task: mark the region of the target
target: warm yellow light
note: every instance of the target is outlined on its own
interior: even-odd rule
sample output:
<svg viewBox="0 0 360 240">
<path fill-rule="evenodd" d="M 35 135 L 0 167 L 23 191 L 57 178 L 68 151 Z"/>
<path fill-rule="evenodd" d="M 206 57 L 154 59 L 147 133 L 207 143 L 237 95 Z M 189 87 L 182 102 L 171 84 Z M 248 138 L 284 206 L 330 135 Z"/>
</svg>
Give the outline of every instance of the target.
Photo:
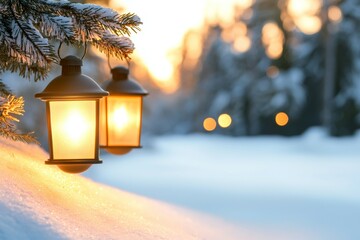
<svg viewBox="0 0 360 240">
<path fill-rule="evenodd" d="M 337 23 L 341 22 L 342 18 L 342 13 L 341 9 L 337 6 L 331 6 L 328 11 L 328 17 L 330 21 Z"/>
<path fill-rule="evenodd" d="M 276 124 L 280 126 L 284 126 L 288 124 L 289 118 L 287 114 L 283 112 L 280 112 L 276 114 L 275 119 Z"/>
<path fill-rule="evenodd" d="M 62 128 L 64 132 L 64 138 L 65 138 L 70 141 L 74 144 L 77 144 L 81 142 L 81 140 L 85 135 L 86 131 L 88 131 L 90 127 L 89 124 L 79 111 L 75 110 L 74 111 L 69 113 L 64 122 Z"/>
<path fill-rule="evenodd" d="M 232 119 L 230 115 L 226 114 L 221 114 L 218 118 L 218 122 L 220 126 L 220 127 L 225 128 L 229 127 L 231 125 L 232 121 Z"/>
<path fill-rule="evenodd" d="M 126 129 L 128 124 L 129 124 L 130 120 L 130 115 L 127 110 L 125 106 L 122 106 L 118 108 L 114 111 L 114 113 L 112 117 L 113 119 L 111 120 L 112 122 L 118 130 L 121 130 Z"/>
<path fill-rule="evenodd" d="M 210 118 L 206 118 L 203 122 L 203 126 L 205 130 L 210 132 L 211 131 L 215 130 L 217 124 L 216 123 L 215 119 L 208 117 Z"/>
<path fill-rule="evenodd" d="M 51 131 L 53 158 L 56 159 L 93 159 L 95 156 L 95 146 L 97 134 L 96 133 L 96 100 L 88 101 L 50 101 L 49 104 L 50 109 Z"/>
<path fill-rule="evenodd" d="M 308 35 L 311 35 L 316 33 L 319 32 L 322 26 L 322 22 L 319 16 L 304 16 L 295 20 L 295 23 L 297 27 L 298 27 L 300 31 Z"/>
<path fill-rule="evenodd" d="M 100 117 L 100 124 L 101 128 L 100 135 L 100 145 L 103 146 L 110 146 L 108 147 L 117 146 L 136 147 L 140 145 L 141 120 L 142 100 L 142 96 L 107 96 L 106 100 L 101 100 Z"/>
</svg>

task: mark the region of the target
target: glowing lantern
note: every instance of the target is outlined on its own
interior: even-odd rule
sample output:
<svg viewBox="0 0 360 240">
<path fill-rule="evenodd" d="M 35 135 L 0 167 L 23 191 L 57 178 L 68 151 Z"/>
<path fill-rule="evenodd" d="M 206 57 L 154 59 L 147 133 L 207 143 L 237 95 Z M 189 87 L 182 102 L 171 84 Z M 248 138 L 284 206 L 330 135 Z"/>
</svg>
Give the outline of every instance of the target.
<svg viewBox="0 0 360 240">
<path fill-rule="evenodd" d="M 142 119 L 142 109 L 143 97 L 148 94 L 146 90 L 144 90 L 140 84 L 128 78 L 129 70 L 124 67 L 116 67 L 111 70 L 112 75 L 112 79 L 105 82 L 102 87 L 111 94 L 100 101 L 100 147 L 105 149 L 109 152 L 115 154 L 126 154 L 134 148 L 140 148 L 141 129 Z"/>
<path fill-rule="evenodd" d="M 82 60 L 74 56 L 67 56 L 59 62 L 62 66 L 62 74 L 51 81 L 43 92 L 37 94 L 34 96 L 46 102 L 47 120 L 49 136 L 49 145 L 50 159 L 44 163 L 57 165 L 61 170 L 71 173 L 77 173 L 85 171 L 93 164 L 101 163 L 98 152 L 99 146 L 99 99 L 109 94 L 105 91 L 92 79 L 81 73 Z"/>
</svg>

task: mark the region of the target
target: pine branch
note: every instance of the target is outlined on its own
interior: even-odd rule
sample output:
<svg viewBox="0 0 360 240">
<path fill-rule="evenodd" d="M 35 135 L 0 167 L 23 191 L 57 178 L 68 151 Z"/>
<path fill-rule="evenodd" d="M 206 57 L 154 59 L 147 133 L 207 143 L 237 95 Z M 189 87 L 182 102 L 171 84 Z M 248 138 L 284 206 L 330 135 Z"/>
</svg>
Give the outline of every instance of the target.
<svg viewBox="0 0 360 240">
<path fill-rule="evenodd" d="M 0 95 L 11 95 L 11 90 L 4 84 L 2 79 L 0 79 Z"/>
<path fill-rule="evenodd" d="M 30 133 L 22 134 L 17 132 L 15 123 L 13 122 L 17 122 L 21 121 L 14 115 L 23 115 L 24 111 L 24 101 L 22 97 L 17 98 L 12 95 L 8 95 L 5 97 L 0 97 L 0 135 L 15 141 L 22 141 L 28 143 L 35 143 L 39 144 L 37 140 L 31 135 L 34 133 Z"/>
<path fill-rule="evenodd" d="M 74 44 L 76 43 L 74 31 L 77 31 L 73 28 L 72 19 L 68 17 L 63 17 L 48 15 L 41 15 L 36 19 L 35 19 L 40 31 L 45 36 L 50 39 L 58 40 L 62 42 L 64 42 L 68 44 Z"/>
<path fill-rule="evenodd" d="M 34 59 L 40 67 L 45 67 L 49 62 L 56 61 L 56 57 L 53 48 L 48 44 L 48 40 L 42 36 L 38 30 L 33 26 L 31 19 L 24 19 L 16 13 L 13 9 L 11 0 L 9 0 L 9 10 L 13 18 L 12 25 L 12 36 L 16 41 L 17 45 L 19 45 L 21 50 L 25 51 L 29 55 Z"/>
<path fill-rule="evenodd" d="M 99 48 L 101 52 L 103 52 L 108 56 L 113 56 L 118 58 L 121 59 L 125 58 L 127 60 L 131 59 L 129 55 L 133 52 L 134 46 L 130 39 L 126 37 L 120 37 L 113 35 L 109 34 L 105 34 L 107 35 L 102 36 L 100 40 L 93 39 L 92 42 L 95 47 Z"/>
<path fill-rule="evenodd" d="M 75 37 L 80 43 L 84 43 L 88 38 L 96 38 L 96 36 L 103 35 L 103 32 L 107 31 L 118 36 L 125 35 L 130 35 L 132 31 L 135 33 L 140 30 L 140 26 L 142 23 L 139 17 L 132 13 L 128 13 L 120 15 L 116 11 L 93 4 L 88 4 L 72 3 L 65 1 L 56 1 L 58 2 L 39 0 L 41 1 L 31 0 L 19 0 L 18 11 L 34 17 L 41 15 L 48 14 L 55 16 L 60 16 L 72 18 L 72 23 L 76 32 Z"/>
<path fill-rule="evenodd" d="M 58 62 L 53 46 L 49 44 L 48 39 L 58 40 L 65 43 L 80 46 L 86 43 L 92 44 L 100 50 L 120 59 L 124 58 L 128 59 L 134 48 L 130 39 L 123 37 L 141 29 L 139 27 L 142 23 L 139 17 L 132 13 L 120 14 L 113 10 L 92 4 L 87 4 L 73 3 L 66 1 L 24 0 L 1 0 L 0 5 L 0 66 L 2 70 L 17 71 L 24 77 L 28 78 L 33 77 L 35 81 L 45 78 L 47 72 L 49 71 L 51 62 Z"/>
</svg>

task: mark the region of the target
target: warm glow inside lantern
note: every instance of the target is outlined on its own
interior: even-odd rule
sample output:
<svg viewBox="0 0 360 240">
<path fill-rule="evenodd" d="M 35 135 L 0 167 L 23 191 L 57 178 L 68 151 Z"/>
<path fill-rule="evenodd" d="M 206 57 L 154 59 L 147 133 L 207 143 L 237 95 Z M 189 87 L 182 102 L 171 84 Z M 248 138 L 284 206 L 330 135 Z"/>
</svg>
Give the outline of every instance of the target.
<svg viewBox="0 0 360 240">
<path fill-rule="evenodd" d="M 105 149 L 109 152 L 115 154 L 126 154 L 134 148 L 140 148 L 141 131 L 143 96 L 148 95 L 147 91 L 142 88 L 140 84 L 128 78 L 129 70 L 124 67 L 116 67 L 111 70 L 112 74 L 112 79 L 105 82 L 102 86 L 104 90 L 108 91 L 110 95 L 101 100 L 100 115 L 100 147 Z"/>
<path fill-rule="evenodd" d="M 85 75 L 81 74 L 82 61 L 78 58 L 73 56 L 69 56 L 61 60 L 62 70 L 62 74 L 51 81 L 44 91 L 34 96 L 46 102 L 46 106 L 49 134 L 49 145 L 50 157 L 46 164 L 56 164 L 64 171 L 72 173 L 78 173 L 87 170 L 92 164 L 101 163 L 98 152 L 99 144 L 99 99 L 108 95 L 108 92 L 104 91 L 94 80 Z"/>
</svg>

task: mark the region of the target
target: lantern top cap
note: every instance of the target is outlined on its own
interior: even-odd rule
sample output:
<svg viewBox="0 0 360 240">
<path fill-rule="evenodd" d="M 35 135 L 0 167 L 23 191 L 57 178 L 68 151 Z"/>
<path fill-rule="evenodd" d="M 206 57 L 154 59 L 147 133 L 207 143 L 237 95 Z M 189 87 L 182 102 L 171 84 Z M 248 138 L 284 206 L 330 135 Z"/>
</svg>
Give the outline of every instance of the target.
<svg viewBox="0 0 360 240">
<path fill-rule="evenodd" d="M 128 76 L 129 74 L 129 69 L 123 66 L 119 66 L 111 69 L 111 74 L 112 72 L 113 78 L 115 77 L 113 76 L 123 76 L 126 78 L 121 80 L 125 80 Z M 114 79 L 115 80 L 119 80 L 121 79 Z"/>
<path fill-rule="evenodd" d="M 63 66 L 82 66 L 82 60 L 79 58 L 75 56 L 71 55 L 70 55 L 60 60 L 60 65 Z"/>
<path fill-rule="evenodd" d="M 106 91 L 105 91 L 91 78 L 81 73 L 82 60 L 74 56 L 68 56 L 61 60 L 61 64 L 63 69 L 62 74 L 51 81 L 43 91 L 43 92 L 35 94 L 35 97 L 46 101 L 54 99 L 98 99 L 110 94 Z"/>
<path fill-rule="evenodd" d="M 129 79 L 129 69 L 125 67 L 121 66 L 119 66 L 112 69 L 111 70 L 112 75 L 112 79 L 104 82 L 102 86 L 104 90 L 109 91 L 110 95 L 136 95 L 143 96 L 148 94 L 148 92 L 137 82 L 131 79 Z"/>
</svg>

